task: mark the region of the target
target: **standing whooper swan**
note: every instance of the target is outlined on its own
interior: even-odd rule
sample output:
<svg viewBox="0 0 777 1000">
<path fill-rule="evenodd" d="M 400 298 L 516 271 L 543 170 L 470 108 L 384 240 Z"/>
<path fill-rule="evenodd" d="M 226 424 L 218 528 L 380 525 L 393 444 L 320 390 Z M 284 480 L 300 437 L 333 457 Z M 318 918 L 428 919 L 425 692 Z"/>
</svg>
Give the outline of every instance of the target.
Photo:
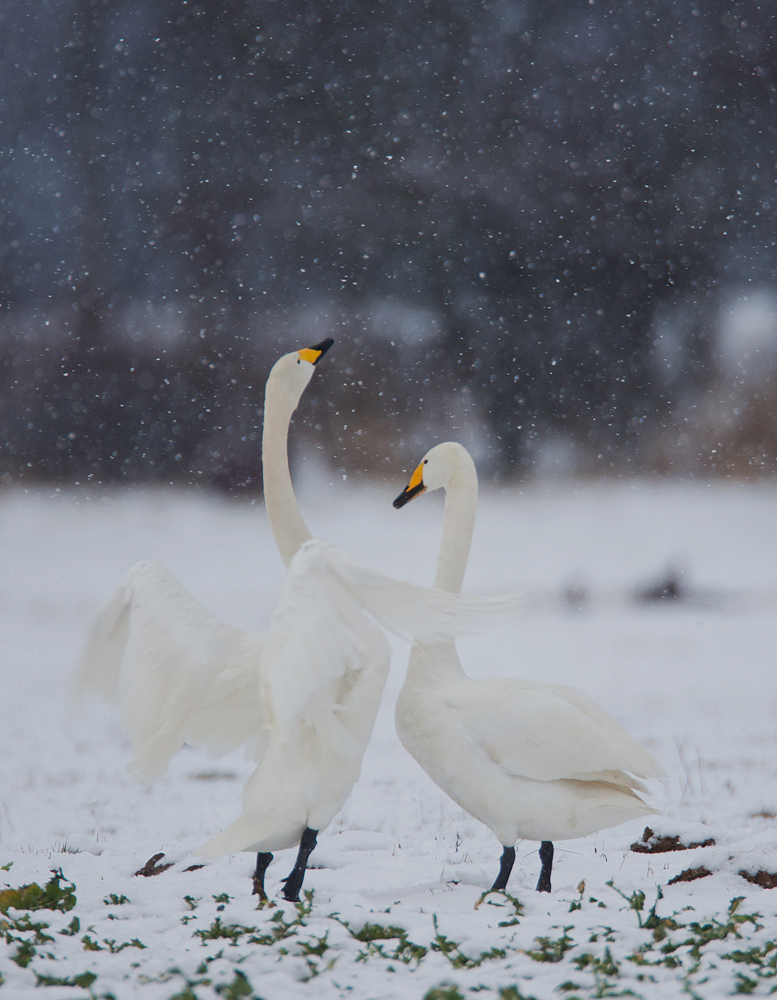
<svg viewBox="0 0 777 1000">
<path fill-rule="evenodd" d="M 264 876 L 274 851 L 300 844 L 297 859 L 282 891 L 287 900 L 297 900 L 317 834 L 341 808 L 358 776 L 386 678 L 391 654 L 382 630 L 364 614 L 365 609 L 381 625 L 406 637 L 457 634 L 462 617 L 470 620 L 504 608 L 504 603 L 474 600 L 457 606 L 448 595 L 406 585 L 365 569 L 331 545 L 312 539 L 299 511 L 288 471 L 287 438 L 290 420 L 317 363 L 333 342 L 329 341 L 282 356 L 274 366 L 266 384 L 262 450 L 265 504 L 276 542 L 288 572 L 266 636 L 233 628 L 203 609 L 162 564 L 145 560 L 132 568 L 94 624 L 78 670 L 80 686 L 119 703 L 123 727 L 132 740 L 134 757 L 128 768 L 140 781 L 150 782 L 164 774 L 170 759 L 187 743 L 220 755 L 243 745 L 258 765 L 244 788 L 242 815 L 198 851 L 209 858 L 240 851 L 258 852 L 252 890 L 265 901 Z"/>
<path fill-rule="evenodd" d="M 550 892 L 554 840 L 580 837 L 654 811 L 635 792 L 648 790 L 639 778 L 663 777 L 664 771 L 653 756 L 597 705 L 575 689 L 547 683 L 515 679 L 472 680 L 463 672 L 453 640 L 431 642 L 417 641 L 411 651 L 406 678 L 396 705 L 396 729 L 403 745 L 439 787 L 470 814 L 488 826 L 503 845 L 500 871 L 490 891 L 504 890 L 513 866 L 517 839 L 539 840 L 542 867 L 536 890 Z M 477 505 L 477 476 L 468 452 L 458 443 L 443 443 L 430 450 L 415 470 L 405 490 L 393 502 L 398 509 L 420 493 L 441 488 L 446 490 L 444 521 L 435 582 L 436 588 L 459 593 L 467 563 Z"/>
</svg>

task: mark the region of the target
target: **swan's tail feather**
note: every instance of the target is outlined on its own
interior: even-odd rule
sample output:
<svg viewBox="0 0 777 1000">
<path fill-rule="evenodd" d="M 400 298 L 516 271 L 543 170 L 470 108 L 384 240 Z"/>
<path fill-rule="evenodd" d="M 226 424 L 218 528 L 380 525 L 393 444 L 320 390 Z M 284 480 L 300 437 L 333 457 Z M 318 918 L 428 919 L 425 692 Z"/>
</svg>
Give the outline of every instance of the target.
<svg viewBox="0 0 777 1000">
<path fill-rule="evenodd" d="M 619 791 L 648 794 L 649 790 L 643 781 L 632 775 L 620 770 L 610 770 L 585 773 L 576 773 L 569 776 L 573 780 L 580 780 L 588 782 L 593 785 L 600 785 L 618 789 Z"/>
<path fill-rule="evenodd" d="M 239 824 L 239 819 L 196 850 L 195 855 L 209 860 L 229 854 L 243 851 L 249 848 L 254 839 L 248 829 L 234 829 Z"/>
<path fill-rule="evenodd" d="M 304 824 L 290 823 L 285 831 L 280 828 L 276 816 L 259 817 L 254 813 L 243 812 L 235 821 L 199 848 L 193 853 L 207 860 L 231 854 L 252 851 L 274 851 L 296 846 L 304 829 Z"/>
</svg>

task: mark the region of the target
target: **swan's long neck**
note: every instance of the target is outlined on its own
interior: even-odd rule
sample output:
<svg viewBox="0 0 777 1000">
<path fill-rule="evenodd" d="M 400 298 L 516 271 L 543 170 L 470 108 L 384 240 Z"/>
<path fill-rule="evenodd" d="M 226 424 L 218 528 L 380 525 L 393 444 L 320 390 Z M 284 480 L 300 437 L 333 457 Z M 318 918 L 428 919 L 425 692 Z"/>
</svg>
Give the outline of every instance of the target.
<svg viewBox="0 0 777 1000">
<path fill-rule="evenodd" d="M 478 495 L 477 478 L 474 464 L 468 454 L 462 451 L 446 487 L 443 527 L 434 586 L 439 589 L 456 593 L 460 592 L 469 555 L 474 527 Z"/>
<path fill-rule="evenodd" d="M 312 537 L 301 515 L 291 481 L 288 459 L 288 433 L 290 422 L 298 400 L 291 400 L 281 395 L 271 378 L 266 387 L 262 444 L 263 487 L 265 507 L 277 547 L 284 562 L 287 567 L 301 545 Z"/>
<path fill-rule="evenodd" d="M 462 451 L 446 487 L 443 527 L 434 586 L 439 589 L 456 593 L 460 592 L 470 551 L 476 512 L 478 488 L 475 468 L 469 454 Z M 453 639 L 434 643 L 414 643 L 409 658 L 406 682 L 411 688 L 415 683 L 424 686 L 464 676 Z"/>
</svg>

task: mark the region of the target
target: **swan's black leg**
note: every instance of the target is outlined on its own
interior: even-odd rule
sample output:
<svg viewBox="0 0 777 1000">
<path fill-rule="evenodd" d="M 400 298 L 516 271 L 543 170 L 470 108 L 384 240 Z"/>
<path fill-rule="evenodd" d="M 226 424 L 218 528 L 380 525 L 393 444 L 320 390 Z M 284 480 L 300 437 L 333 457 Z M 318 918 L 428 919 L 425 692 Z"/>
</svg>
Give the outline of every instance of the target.
<svg viewBox="0 0 777 1000">
<path fill-rule="evenodd" d="M 253 875 L 253 887 L 252 894 L 257 894 L 260 898 L 260 902 L 265 902 L 267 898 L 264 886 L 264 879 L 266 871 L 273 858 L 273 853 L 260 853 L 257 853 L 256 869 Z"/>
<path fill-rule="evenodd" d="M 299 849 L 295 865 L 291 873 L 283 880 L 285 883 L 283 895 L 286 900 L 294 902 L 299 901 L 299 894 L 304 878 L 308 859 L 316 845 L 317 831 L 307 827 L 303 832 L 300 842 Z"/>
<path fill-rule="evenodd" d="M 490 891 L 501 891 L 505 889 L 515 861 L 515 851 L 514 847 L 504 846 L 500 862 L 500 871 Z"/>
<path fill-rule="evenodd" d="M 539 892 L 551 892 L 551 873 L 554 854 L 554 848 L 552 842 L 548 841 L 542 841 L 539 851 L 539 855 L 542 865 L 540 875 L 536 889 Z"/>
</svg>

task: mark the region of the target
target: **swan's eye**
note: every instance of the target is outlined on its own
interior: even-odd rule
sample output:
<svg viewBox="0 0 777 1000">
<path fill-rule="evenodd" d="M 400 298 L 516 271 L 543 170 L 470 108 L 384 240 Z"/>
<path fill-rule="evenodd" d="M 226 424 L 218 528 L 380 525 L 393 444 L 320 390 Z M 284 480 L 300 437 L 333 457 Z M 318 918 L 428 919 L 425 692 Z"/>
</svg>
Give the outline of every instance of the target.
<svg viewBox="0 0 777 1000">
<path fill-rule="evenodd" d="M 423 462 L 424 465 L 428 463 L 428 460 L 426 459 L 424 459 Z"/>
</svg>

